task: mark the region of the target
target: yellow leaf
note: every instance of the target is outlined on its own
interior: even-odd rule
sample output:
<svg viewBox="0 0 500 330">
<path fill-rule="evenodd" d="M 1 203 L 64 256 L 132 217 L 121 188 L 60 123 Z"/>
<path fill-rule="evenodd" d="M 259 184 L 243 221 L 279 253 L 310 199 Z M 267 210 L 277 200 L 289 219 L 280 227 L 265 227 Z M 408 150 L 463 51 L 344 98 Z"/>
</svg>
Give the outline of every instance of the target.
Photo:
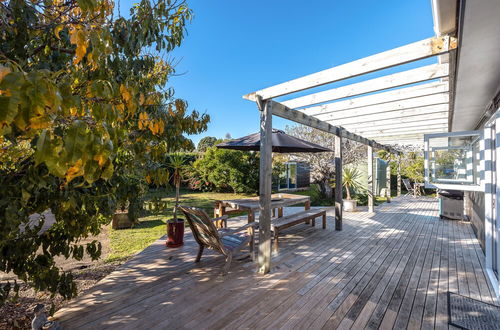
<svg viewBox="0 0 500 330">
<path fill-rule="evenodd" d="M 144 104 L 145 105 L 154 105 L 155 103 L 155 101 L 154 96 L 148 96 L 145 101 Z"/>
<path fill-rule="evenodd" d="M 145 101 L 145 98 L 143 93 L 140 93 L 139 102 L 140 105 L 143 105 Z"/>
<path fill-rule="evenodd" d="M 151 177 L 149 174 L 146 176 L 146 182 L 149 184 L 152 182 Z"/>
<path fill-rule="evenodd" d="M 88 45 L 88 41 L 86 36 L 83 30 L 74 28 L 70 32 L 70 43 L 75 45 L 77 46 L 75 51 L 76 51 L 75 57 L 73 61 L 74 64 L 77 64 L 82 60 L 86 53 Z"/>
<path fill-rule="evenodd" d="M 76 56 L 74 60 L 74 64 L 78 64 L 83 58 L 85 56 L 87 48 L 86 44 L 79 44 L 76 49 Z"/>
<path fill-rule="evenodd" d="M 2 81 L 5 76 L 11 72 L 11 69 L 8 67 L 7 67 L 0 65 L 0 82 Z"/>
<path fill-rule="evenodd" d="M 132 95 L 131 94 L 128 90 L 125 85 L 122 84 L 120 87 L 120 91 L 124 100 L 127 102 L 128 102 L 132 99 Z"/>
<path fill-rule="evenodd" d="M 30 120 L 30 128 L 33 129 L 44 129 L 50 126 L 51 123 L 50 122 L 49 118 L 46 116 L 41 115 L 39 116 L 31 117 Z"/>
<path fill-rule="evenodd" d="M 148 125 L 149 130 L 154 134 L 155 134 L 154 121 L 150 121 Z"/>
<path fill-rule="evenodd" d="M 71 29 L 70 32 L 70 43 L 76 45 L 78 44 L 78 29 Z"/>
<path fill-rule="evenodd" d="M 54 28 L 54 33 L 57 39 L 61 39 L 60 38 L 59 34 L 60 32 L 64 27 L 63 25 L 59 25 Z"/>
<path fill-rule="evenodd" d="M 159 133 L 162 134 L 163 134 L 164 130 L 164 124 L 163 120 L 160 119 L 158 125 L 159 123 Z"/>
<path fill-rule="evenodd" d="M 8 90 L 0 90 L 0 96 L 10 97 L 11 96 L 11 92 L 8 88 Z"/>
<path fill-rule="evenodd" d="M 101 168 L 106 164 L 108 160 L 105 156 L 105 155 L 101 153 L 102 154 L 95 155 L 93 159 L 97 161 L 98 161 L 98 163 Z"/>
<path fill-rule="evenodd" d="M 73 166 L 69 168 L 66 174 L 66 180 L 68 183 L 74 179 L 76 177 L 80 176 L 84 174 L 83 162 L 82 159 L 79 159 Z"/>
</svg>

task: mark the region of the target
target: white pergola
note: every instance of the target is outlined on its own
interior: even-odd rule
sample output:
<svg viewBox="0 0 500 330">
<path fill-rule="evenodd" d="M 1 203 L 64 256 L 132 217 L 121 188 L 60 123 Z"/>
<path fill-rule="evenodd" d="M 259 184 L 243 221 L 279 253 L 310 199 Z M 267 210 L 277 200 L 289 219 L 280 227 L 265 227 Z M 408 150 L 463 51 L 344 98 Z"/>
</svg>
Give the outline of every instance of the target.
<svg viewBox="0 0 500 330">
<path fill-rule="evenodd" d="M 342 163 L 341 142 L 343 138 L 354 140 L 368 146 L 368 178 L 369 210 L 373 212 L 373 149 L 383 149 L 395 154 L 401 153 L 393 145 L 410 145 L 423 146 L 423 134 L 447 132 L 453 107 L 454 79 L 457 39 L 447 36 L 430 38 L 276 85 L 245 95 L 244 98 L 256 102 L 260 112 L 261 155 L 260 164 L 259 272 L 266 273 L 270 270 L 271 260 L 271 209 L 272 153 L 271 149 L 272 117 L 274 115 L 333 134 L 335 139 L 335 166 L 336 170 L 335 205 L 335 226 L 338 231 L 342 229 Z M 436 63 L 417 68 L 305 95 L 278 102 L 276 98 L 412 62 L 419 61 L 431 57 L 437 57 Z M 398 174 L 398 195 L 400 192 L 400 178 Z M 387 175 L 390 181 L 390 170 Z"/>
</svg>

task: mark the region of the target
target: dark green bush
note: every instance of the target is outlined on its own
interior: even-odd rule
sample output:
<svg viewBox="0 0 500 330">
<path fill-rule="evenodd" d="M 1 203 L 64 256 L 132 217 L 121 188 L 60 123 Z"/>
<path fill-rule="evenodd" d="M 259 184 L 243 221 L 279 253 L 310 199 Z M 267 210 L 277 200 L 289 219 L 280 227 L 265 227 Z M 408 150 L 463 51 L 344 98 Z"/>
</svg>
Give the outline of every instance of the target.
<svg viewBox="0 0 500 330">
<path fill-rule="evenodd" d="M 259 157 L 257 153 L 223 149 L 219 149 L 215 147 L 209 147 L 201 158 L 197 159 L 192 165 L 190 172 L 187 176 L 192 189 L 206 191 L 244 193 L 254 193 L 258 192 L 259 182 Z"/>
</svg>

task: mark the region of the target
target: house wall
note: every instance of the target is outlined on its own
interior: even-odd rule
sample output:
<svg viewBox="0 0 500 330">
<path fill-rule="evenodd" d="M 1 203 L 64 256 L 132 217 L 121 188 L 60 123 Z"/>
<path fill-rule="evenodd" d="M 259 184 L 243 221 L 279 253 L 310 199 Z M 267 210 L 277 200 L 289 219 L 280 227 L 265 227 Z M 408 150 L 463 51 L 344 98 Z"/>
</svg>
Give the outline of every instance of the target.
<svg viewBox="0 0 500 330">
<path fill-rule="evenodd" d="M 373 164 L 374 168 L 374 196 L 380 196 L 382 189 L 386 188 L 386 182 L 387 184 L 386 175 L 387 162 L 375 156 Z M 358 180 L 361 185 L 366 188 L 368 185 L 368 172 L 367 161 L 362 160 L 353 164 L 346 165 L 346 167 L 354 168 L 358 170 L 360 174 L 360 178 Z"/>
<path fill-rule="evenodd" d="M 306 188 L 310 186 L 310 166 L 308 163 L 304 162 L 298 162 L 297 165 L 297 188 Z"/>
<path fill-rule="evenodd" d="M 480 244 L 484 252 L 485 248 L 485 208 L 484 199 L 485 195 L 484 192 L 466 192 L 464 195 L 465 209 L 465 213 L 469 218 L 473 229 Z"/>
</svg>

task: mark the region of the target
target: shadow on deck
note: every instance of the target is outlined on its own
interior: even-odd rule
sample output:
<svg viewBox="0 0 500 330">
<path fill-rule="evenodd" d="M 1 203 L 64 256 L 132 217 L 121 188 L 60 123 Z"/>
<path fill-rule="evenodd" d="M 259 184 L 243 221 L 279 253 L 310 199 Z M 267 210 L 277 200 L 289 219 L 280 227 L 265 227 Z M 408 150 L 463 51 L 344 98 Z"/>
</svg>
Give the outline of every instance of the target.
<svg viewBox="0 0 500 330">
<path fill-rule="evenodd" d="M 329 212 L 327 229 L 322 230 L 318 221 L 315 228 L 304 225 L 295 226 L 283 232 L 279 253 L 273 254 L 273 266 L 270 274 L 260 275 L 255 272 L 257 266 L 249 260 L 234 261 L 229 274 L 225 277 L 219 276 L 225 261 L 221 255 L 207 251 L 199 264 L 193 263 L 198 248 L 190 233 L 186 233 L 186 245 L 177 249 L 166 249 L 162 238 L 104 279 L 86 294 L 78 298 L 55 315 L 67 329 L 84 328 L 92 329 L 113 328 L 127 329 L 138 328 L 311 328 L 394 328 L 447 327 L 447 290 L 488 302 L 494 302 L 493 294 L 484 274 L 484 256 L 469 224 L 461 221 L 441 220 L 437 217 L 437 201 L 430 198 L 400 198 L 376 208 L 376 213 L 358 212 L 344 214 L 343 232 L 334 231 L 333 211 Z M 285 212 L 293 212 L 292 207 Z"/>
</svg>

